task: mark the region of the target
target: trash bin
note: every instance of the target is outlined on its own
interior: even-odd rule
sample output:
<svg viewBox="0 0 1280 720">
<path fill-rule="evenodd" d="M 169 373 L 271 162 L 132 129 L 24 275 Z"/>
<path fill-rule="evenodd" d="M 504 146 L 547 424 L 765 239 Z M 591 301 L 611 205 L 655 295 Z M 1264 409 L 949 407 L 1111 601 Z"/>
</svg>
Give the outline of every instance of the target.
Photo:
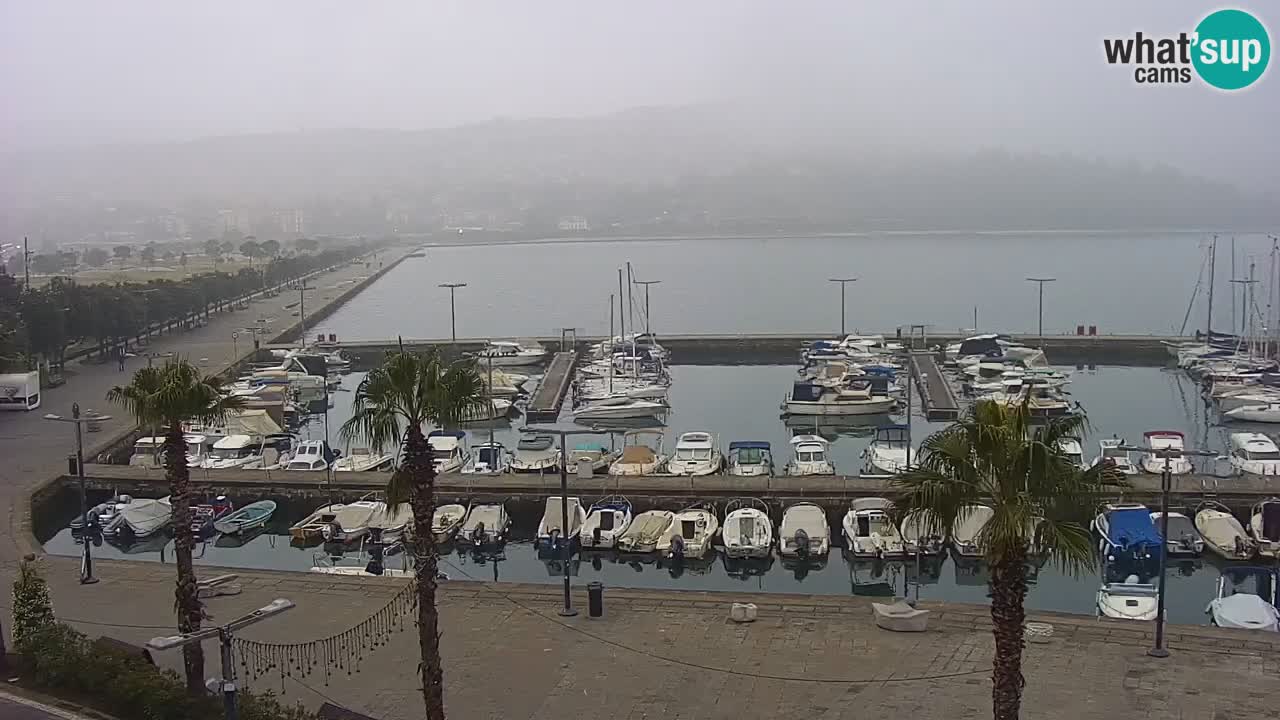
<svg viewBox="0 0 1280 720">
<path fill-rule="evenodd" d="M 73 477 L 78 477 L 78 462 L 77 455 L 73 453 L 68 455 L 67 458 L 68 476 Z"/>
<path fill-rule="evenodd" d="M 597 581 L 594 581 L 587 584 L 588 596 L 588 616 L 595 619 L 603 616 L 603 584 Z"/>
</svg>

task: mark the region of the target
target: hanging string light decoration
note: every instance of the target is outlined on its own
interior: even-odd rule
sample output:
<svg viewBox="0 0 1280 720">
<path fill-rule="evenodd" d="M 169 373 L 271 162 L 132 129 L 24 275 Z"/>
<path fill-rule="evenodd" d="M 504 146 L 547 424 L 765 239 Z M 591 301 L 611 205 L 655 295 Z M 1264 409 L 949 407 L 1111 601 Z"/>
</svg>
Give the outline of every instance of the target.
<svg viewBox="0 0 1280 720">
<path fill-rule="evenodd" d="M 274 673 L 279 677 L 281 694 L 286 690 L 285 682 L 287 678 L 307 679 L 317 672 L 323 672 L 325 687 L 333 675 L 359 673 L 365 655 L 389 643 L 392 633 L 404 630 L 406 617 L 413 615 L 417 608 L 417 596 L 414 583 L 409 583 L 382 608 L 356 626 L 324 638 L 305 642 L 284 644 L 259 642 L 238 637 L 233 639 L 233 650 L 239 660 L 241 678 L 245 685 Z"/>
</svg>

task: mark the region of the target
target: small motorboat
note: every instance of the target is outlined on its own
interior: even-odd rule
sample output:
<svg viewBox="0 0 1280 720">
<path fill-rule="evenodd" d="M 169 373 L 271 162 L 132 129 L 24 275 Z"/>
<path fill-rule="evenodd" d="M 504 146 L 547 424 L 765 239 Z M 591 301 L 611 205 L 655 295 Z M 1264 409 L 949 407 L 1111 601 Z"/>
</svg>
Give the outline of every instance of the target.
<svg viewBox="0 0 1280 720">
<path fill-rule="evenodd" d="M 463 423 L 480 423 L 506 419 L 514 405 L 511 400 L 502 398 L 490 398 L 479 402 L 468 407 L 463 411 L 459 419 Z"/>
<path fill-rule="evenodd" d="M 773 463 L 770 443 L 762 441 L 732 441 L 729 446 L 727 469 L 727 474 L 733 476 L 773 476 Z"/>
<path fill-rule="evenodd" d="M 323 528 L 322 534 L 325 540 L 332 543 L 348 543 L 359 539 L 368 533 L 370 523 L 375 513 L 383 510 L 383 503 L 367 498 L 345 505 L 334 514 L 333 521 Z"/>
<path fill-rule="evenodd" d="M 395 457 L 391 454 L 376 452 L 367 447 L 352 447 L 346 455 L 337 459 L 333 464 L 333 471 L 338 472 L 356 472 L 389 470 L 393 466 Z"/>
<path fill-rule="evenodd" d="M 825 510 L 816 504 L 804 502 L 789 506 L 784 512 L 779 529 L 779 552 L 782 557 L 804 559 L 811 557 L 826 557 L 830 547 L 830 528 Z"/>
<path fill-rule="evenodd" d="M 1137 575 L 1129 575 L 1124 582 L 1110 583 L 1103 583 L 1098 591 L 1096 600 L 1097 610 L 1101 616 L 1117 619 L 1150 621 L 1156 619 L 1158 595 L 1157 587 L 1150 583 L 1142 583 Z"/>
<path fill-rule="evenodd" d="M 620 539 L 630 527 L 633 519 L 632 505 L 626 498 L 619 496 L 610 496 L 592 504 L 583 523 L 580 540 L 582 548 L 609 549 L 616 547 Z"/>
<path fill-rule="evenodd" d="M 1275 569 L 1253 566 L 1238 566 L 1224 568 L 1218 582 L 1217 597 L 1210 602 L 1206 610 L 1211 616 L 1212 622 L 1215 626 L 1274 632 L 1280 631 L 1280 613 L 1277 609 L 1277 587 L 1280 583 Z"/>
<path fill-rule="evenodd" d="M 122 523 L 118 525 L 114 523 L 104 526 L 104 534 L 107 527 L 115 526 L 117 534 L 125 534 L 140 539 L 150 536 L 170 524 L 172 512 L 170 498 L 168 496 L 158 499 L 148 499 L 144 498 L 134 499 L 118 511 L 118 516 Z"/>
<path fill-rule="evenodd" d="M 117 518 L 119 511 L 132 502 L 133 498 L 126 494 L 118 494 L 108 500 L 89 508 L 87 515 L 90 528 L 100 529 L 105 527 Z M 69 522 L 70 529 L 74 532 L 80 532 L 84 526 L 84 517 L 78 514 Z"/>
<path fill-rule="evenodd" d="M 1175 475 L 1191 473 L 1193 469 L 1191 461 L 1179 454 L 1185 449 L 1185 442 L 1183 432 L 1169 430 L 1157 430 L 1144 433 L 1144 437 L 1148 451 L 1141 456 L 1141 468 L 1149 473 L 1160 474 L 1164 472 L 1166 465 L 1166 458 L 1162 456 L 1161 452 L 1178 453 L 1178 457 L 1169 457 L 1167 461 L 1169 472 Z"/>
<path fill-rule="evenodd" d="M 325 441 L 305 441 L 300 443 L 296 451 L 284 469 L 291 471 L 310 471 L 315 472 L 326 471 L 335 459 L 334 453 Z"/>
<path fill-rule="evenodd" d="M 1227 507 L 1212 501 L 1205 501 L 1197 509 L 1194 516 L 1194 524 L 1209 549 L 1228 560 L 1251 560 L 1257 552 L 1257 545 Z"/>
<path fill-rule="evenodd" d="M 1138 473 L 1138 469 L 1129 451 L 1121 449 L 1125 444 L 1124 440 L 1112 437 L 1100 440 L 1100 455 L 1093 461 L 1092 466 L 1103 464 L 1111 467 L 1114 471 L 1124 475 L 1134 475 Z"/>
<path fill-rule="evenodd" d="M 923 510 L 909 513 L 902 519 L 901 532 L 905 553 L 909 556 L 921 555 L 930 556 L 942 555 L 945 549 L 945 542 L 930 514 Z"/>
<path fill-rule="evenodd" d="M 437 475 L 459 471 L 466 463 L 469 457 L 466 447 L 466 433 L 462 431 L 433 430 L 428 435 L 426 439 L 431 449 L 433 462 Z"/>
<path fill-rule="evenodd" d="M 719 530 L 719 523 L 714 512 L 708 508 L 697 504 L 675 513 L 667 534 L 658 543 L 657 550 L 665 556 L 677 559 L 700 559 L 710 550 L 714 539 Z"/>
<path fill-rule="evenodd" d="M 659 542 L 666 540 L 675 518 L 675 513 L 664 510 L 650 510 L 635 516 L 629 528 L 624 531 L 619 538 L 617 543 L 618 549 L 625 552 L 640 553 L 647 553 L 657 551 Z"/>
<path fill-rule="evenodd" d="M 505 448 L 501 443 L 493 442 L 483 442 L 472 446 L 472 451 L 468 460 L 461 470 L 463 474 L 498 475 L 508 470 Z"/>
<path fill-rule="evenodd" d="M 452 503 L 438 506 L 434 511 L 432 519 L 432 532 L 436 543 L 443 543 L 451 539 L 461 526 L 467 514 L 467 509 L 461 504 Z"/>
<path fill-rule="evenodd" d="M 577 445 L 570 451 L 566 468 L 579 473 L 584 463 L 589 466 L 592 474 L 606 471 L 618 456 L 615 452 L 599 443 L 585 442 Z"/>
<path fill-rule="evenodd" d="M 952 532 L 954 548 L 961 557 L 975 558 L 984 556 L 986 550 L 979 538 L 981 532 L 994 515 L 994 510 L 984 505 L 970 505 L 962 508 L 957 514 L 957 519 Z"/>
<path fill-rule="evenodd" d="M 314 511 L 304 518 L 290 527 L 290 537 L 296 541 L 308 541 L 322 538 L 326 528 L 334 522 L 336 515 L 345 505 L 341 503 L 336 503 L 322 506 Z"/>
<path fill-rule="evenodd" d="M 395 504 L 377 503 L 379 507 L 374 510 L 368 522 L 368 533 L 383 542 L 394 542 L 406 534 L 406 531 L 411 529 L 413 521 L 413 511 L 409 502 Z"/>
<path fill-rule="evenodd" d="M 225 435 L 215 442 L 210 453 L 201 464 L 202 469 L 226 469 L 243 468 L 247 466 L 261 463 L 263 459 L 262 450 L 262 445 L 264 441 L 262 437 L 241 434 Z"/>
<path fill-rule="evenodd" d="M 663 435 L 660 431 L 638 430 L 625 433 L 623 441 L 624 448 L 621 456 L 609 468 L 609 475 L 631 476 L 654 475 L 661 469 L 664 461 L 661 455 Z"/>
<path fill-rule="evenodd" d="M 571 552 L 579 537 L 587 514 L 578 497 L 566 497 L 563 502 L 559 495 L 546 498 L 543 514 L 538 527 L 534 545 L 541 550 L 558 552 L 567 544 Z"/>
<path fill-rule="evenodd" d="M 717 445 L 717 438 L 711 433 L 700 431 L 682 433 L 677 441 L 674 453 L 667 459 L 666 468 L 668 473 L 679 476 L 703 476 L 718 473 L 723 465 L 723 456 Z"/>
<path fill-rule="evenodd" d="M 792 477 L 834 475 L 835 469 L 829 458 L 829 442 L 819 435 L 795 435 L 790 441 L 793 453 L 791 461 L 786 465 L 784 475 Z"/>
<path fill-rule="evenodd" d="M 1135 503 L 1112 503 L 1104 505 L 1092 523 L 1101 537 L 1099 550 L 1104 552 L 1110 562 L 1130 560 L 1144 562 L 1158 557 L 1165 543 L 1152 519 L 1152 514 L 1146 506 Z"/>
<path fill-rule="evenodd" d="M 1270 497 L 1256 504 L 1252 509 L 1249 530 L 1258 548 L 1258 556 L 1274 559 L 1280 559 L 1280 498 Z"/>
<path fill-rule="evenodd" d="M 535 365 L 539 364 L 546 358 L 547 350 L 540 345 L 533 343 L 523 343 L 519 341 L 489 341 L 484 348 L 474 354 L 480 366 L 490 365 L 494 367 L 518 367 Z"/>
<path fill-rule="evenodd" d="M 1270 402 L 1265 404 L 1245 405 L 1226 411 L 1223 415 L 1226 419 L 1240 421 L 1263 423 L 1280 423 L 1280 402 Z"/>
<path fill-rule="evenodd" d="M 665 401 L 636 398 L 624 395 L 607 397 L 582 405 L 573 411 L 574 421 L 580 423 L 662 417 L 671 410 Z"/>
<path fill-rule="evenodd" d="M 867 473 L 897 475 L 907 469 L 910 463 L 910 449 L 909 428 L 904 425 L 891 425 L 877 429 L 875 438 L 864 453 Z"/>
<path fill-rule="evenodd" d="M 1242 473 L 1266 476 L 1280 475 L 1280 449 L 1266 434 L 1249 432 L 1231 434 L 1229 440 L 1231 447 L 1229 461 L 1231 466 Z"/>
<path fill-rule="evenodd" d="M 505 544 L 511 521 L 504 505 L 499 503 L 472 504 L 459 531 L 459 539 L 477 548 L 496 547 Z"/>
<path fill-rule="evenodd" d="M 1168 515 L 1168 532 L 1166 536 L 1166 552 L 1171 556 L 1197 557 L 1203 552 L 1204 542 L 1191 519 L 1181 513 L 1170 511 Z M 1153 524 L 1162 535 L 1162 513 L 1153 511 L 1150 515 Z"/>
<path fill-rule="evenodd" d="M 1090 465 L 1083 459 L 1083 450 L 1079 440 L 1072 438 L 1064 438 L 1058 441 L 1058 445 L 1059 449 L 1069 462 L 1075 467 L 1082 469 L 1087 469 Z"/>
<path fill-rule="evenodd" d="M 891 503 L 885 498 L 869 497 L 854 499 L 842 522 L 846 546 L 854 557 L 861 558 L 898 559 L 906 556 L 905 544 L 900 533 L 891 520 L 887 512 Z"/>
<path fill-rule="evenodd" d="M 150 467 L 157 468 L 162 467 L 164 462 L 163 452 L 164 436 L 145 436 L 138 438 L 135 442 L 128 464 L 133 467 Z"/>
<path fill-rule="evenodd" d="M 197 535 L 205 535 L 214 531 L 214 523 L 234 510 L 234 504 L 224 495 L 219 495 L 210 503 L 199 504 L 192 507 L 192 514 L 191 531 Z"/>
<path fill-rule="evenodd" d="M 767 505 L 755 498 L 741 498 L 729 502 L 726 506 L 726 514 L 721 530 L 723 544 L 726 556 L 730 558 L 760 558 L 769 557 L 772 551 L 773 539 L 773 526 Z"/>
<path fill-rule="evenodd" d="M 556 438 L 548 433 L 522 436 L 509 463 L 510 470 L 517 473 L 557 473 L 560 460 L 560 452 L 556 444 Z"/>
<path fill-rule="evenodd" d="M 214 523 L 214 527 L 216 531 L 225 535 L 240 535 L 265 526 L 277 508 L 276 502 L 271 500 L 263 500 L 255 502 L 233 511 Z"/>
</svg>

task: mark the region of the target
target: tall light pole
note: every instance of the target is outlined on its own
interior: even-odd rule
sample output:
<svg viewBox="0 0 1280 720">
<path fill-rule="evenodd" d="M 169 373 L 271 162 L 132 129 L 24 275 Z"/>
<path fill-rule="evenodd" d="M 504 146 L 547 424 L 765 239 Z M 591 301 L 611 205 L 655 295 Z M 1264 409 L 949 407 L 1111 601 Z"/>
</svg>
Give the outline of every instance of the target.
<svg viewBox="0 0 1280 720">
<path fill-rule="evenodd" d="M 829 278 L 829 282 L 840 283 L 840 315 L 841 319 L 840 328 L 840 334 L 842 338 L 846 332 L 846 305 L 845 301 L 846 295 L 846 285 L 852 282 L 856 282 L 858 278 Z"/>
<path fill-rule="evenodd" d="M 1056 278 L 1050 277 L 1029 277 L 1025 279 L 1030 282 L 1034 282 L 1038 284 L 1038 296 L 1039 300 L 1038 321 L 1038 326 L 1039 346 L 1042 351 L 1044 349 L 1043 340 L 1043 309 L 1044 287 L 1045 283 L 1056 281 Z"/>
<path fill-rule="evenodd" d="M 655 280 L 643 281 L 633 280 L 633 284 L 639 284 L 644 286 L 645 290 L 645 303 L 644 307 L 645 315 L 645 334 L 650 335 L 650 305 L 649 288 L 651 285 L 660 284 L 662 280 Z"/>
<path fill-rule="evenodd" d="M 455 290 L 458 288 L 467 287 L 467 283 L 442 283 L 438 287 L 448 288 L 450 293 L 451 327 L 451 341 L 456 345 L 456 324 L 455 301 Z"/>
<path fill-rule="evenodd" d="M 81 418 L 79 403 L 73 403 L 72 414 L 70 418 L 51 413 L 45 415 L 44 419 L 52 421 L 71 423 L 75 424 L 77 474 L 79 483 L 82 537 L 84 549 L 82 559 L 80 584 L 92 584 L 99 581 L 93 576 L 91 550 L 92 541 L 87 502 L 86 483 L 83 456 L 82 424 L 112 419 L 110 415 L 95 415 L 90 418 Z"/>
</svg>

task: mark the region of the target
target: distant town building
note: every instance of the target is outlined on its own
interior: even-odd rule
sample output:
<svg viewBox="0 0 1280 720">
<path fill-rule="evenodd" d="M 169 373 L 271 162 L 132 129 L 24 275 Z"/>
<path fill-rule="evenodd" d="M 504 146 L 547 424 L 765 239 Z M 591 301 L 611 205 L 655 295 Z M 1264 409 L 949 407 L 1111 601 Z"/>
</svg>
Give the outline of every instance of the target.
<svg viewBox="0 0 1280 720">
<path fill-rule="evenodd" d="M 250 224 L 247 211 L 230 209 L 218 210 L 216 225 L 218 231 L 224 233 L 237 233 L 245 235 L 250 234 Z"/>
<path fill-rule="evenodd" d="M 591 229 L 587 218 L 582 216 L 569 216 L 560 218 L 558 225 L 558 229 L 562 231 L 588 231 Z"/>
<path fill-rule="evenodd" d="M 280 233 L 291 238 L 305 237 L 306 233 L 305 211 L 298 209 L 286 210 L 275 213 L 275 218 L 279 228 Z"/>
</svg>

